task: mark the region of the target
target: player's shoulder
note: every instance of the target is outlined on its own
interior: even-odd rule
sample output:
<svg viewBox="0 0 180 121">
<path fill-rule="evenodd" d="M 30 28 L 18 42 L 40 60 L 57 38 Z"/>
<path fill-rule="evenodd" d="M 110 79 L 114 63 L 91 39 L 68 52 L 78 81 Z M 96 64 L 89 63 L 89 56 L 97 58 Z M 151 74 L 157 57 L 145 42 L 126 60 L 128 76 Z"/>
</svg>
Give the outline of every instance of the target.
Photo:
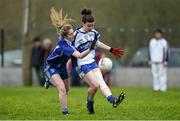
<svg viewBox="0 0 180 121">
<path fill-rule="evenodd" d="M 161 38 L 161 41 L 167 42 L 168 41 L 164 38 Z"/>
<path fill-rule="evenodd" d="M 95 29 L 92 29 L 92 32 L 98 33 L 99 32 Z"/>
<path fill-rule="evenodd" d="M 74 40 L 79 40 L 83 35 L 84 37 L 85 33 L 83 29 L 82 28 L 82 27 L 79 28 L 74 31 Z M 73 41 L 73 43 L 74 43 L 74 42 Z"/>
<path fill-rule="evenodd" d="M 150 41 L 150 43 L 155 42 L 157 40 L 155 38 L 151 38 Z"/>
<path fill-rule="evenodd" d="M 161 42 L 165 45 L 169 44 L 168 43 L 166 39 L 165 38 L 161 38 Z"/>
<path fill-rule="evenodd" d="M 84 28 L 80 27 L 76 29 L 74 33 L 76 34 L 80 33 L 83 34 L 87 33 L 82 29 Z"/>
<path fill-rule="evenodd" d="M 93 29 L 90 31 L 93 32 L 98 39 L 100 36 L 99 32 L 97 30 Z"/>
<path fill-rule="evenodd" d="M 63 37 L 59 36 L 57 42 L 57 44 L 64 44 L 65 42 Z"/>
<path fill-rule="evenodd" d="M 66 41 L 64 38 L 60 37 L 59 38 L 57 44 L 58 45 L 61 47 L 61 46 L 65 47 L 63 46 L 70 46 L 71 44 L 71 42 Z"/>
<path fill-rule="evenodd" d="M 93 32 L 97 34 L 99 34 L 99 33 L 96 29 L 92 29 L 91 32 Z"/>
</svg>

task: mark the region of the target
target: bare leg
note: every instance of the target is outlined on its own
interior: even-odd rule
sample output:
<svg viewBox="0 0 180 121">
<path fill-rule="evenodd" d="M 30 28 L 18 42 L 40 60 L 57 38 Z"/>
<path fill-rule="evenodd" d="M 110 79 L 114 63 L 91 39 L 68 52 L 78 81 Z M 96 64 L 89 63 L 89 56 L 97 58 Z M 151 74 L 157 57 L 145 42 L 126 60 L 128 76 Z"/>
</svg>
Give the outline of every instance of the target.
<svg viewBox="0 0 180 121">
<path fill-rule="evenodd" d="M 94 75 L 96 79 L 96 82 L 98 82 L 100 87 L 101 91 L 103 94 L 112 105 L 113 103 L 113 107 L 116 108 L 123 100 L 125 96 L 125 93 L 123 92 L 120 94 L 118 98 L 115 98 L 112 94 L 109 88 L 106 84 L 102 76 L 101 72 L 99 68 L 97 68 L 93 70 Z"/>
<path fill-rule="evenodd" d="M 70 87 L 69 79 L 65 79 L 67 80 L 64 80 L 64 84 L 66 89 L 66 94 L 68 94 Z"/>
<path fill-rule="evenodd" d="M 109 88 L 106 84 L 102 76 L 102 74 L 99 68 L 95 68 L 97 69 L 93 69 L 94 76 L 96 80 L 95 81 L 99 84 L 101 92 L 102 92 L 105 97 L 107 97 L 111 95 L 112 95 L 112 94 Z"/>
<path fill-rule="evenodd" d="M 65 108 L 67 109 L 67 100 L 66 89 L 63 81 L 59 75 L 57 74 L 56 74 L 51 77 L 51 81 L 58 91 L 59 95 L 59 99 L 60 103 L 62 109 L 66 109 Z"/>
<path fill-rule="evenodd" d="M 89 85 L 87 99 L 93 100 L 94 96 L 96 93 L 99 86 L 99 85 L 95 80 L 94 82 L 95 79 L 92 71 L 91 71 L 89 72 L 85 75 L 86 84 L 87 83 Z"/>
</svg>

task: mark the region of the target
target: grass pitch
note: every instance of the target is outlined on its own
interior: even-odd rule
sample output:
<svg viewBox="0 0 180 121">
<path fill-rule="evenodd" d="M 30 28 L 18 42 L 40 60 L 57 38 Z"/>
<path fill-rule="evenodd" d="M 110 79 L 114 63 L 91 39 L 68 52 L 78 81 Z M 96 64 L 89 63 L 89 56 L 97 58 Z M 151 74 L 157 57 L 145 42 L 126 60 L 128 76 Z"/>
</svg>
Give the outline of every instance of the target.
<svg viewBox="0 0 180 121">
<path fill-rule="evenodd" d="M 99 90 L 95 97 L 95 108 L 96 114 L 92 115 L 87 114 L 86 109 L 86 101 L 87 87 L 76 88 L 72 88 L 68 97 L 68 104 L 70 115 L 65 117 L 60 112 L 60 108 L 57 95 L 55 88 L 51 88 L 47 90 L 43 88 L 33 87 L 35 88 L 27 87 L 19 87 L 17 88 L 13 87 L 8 88 L 0 88 L 0 120 L 10 119 L 21 119 L 23 120 L 28 119 L 32 120 L 39 119 L 48 120 L 52 119 L 57 120 L 122 120 L 126 119 L 135 120 L 139 119 L 140 120 L 148 119 L 155 120 L 153 119 L 160 120 L 180 120 L 180 89 L 170 88 L 167 93 L 155 92 L 150 88 L 111 88 L 113 94 L 117 96 L 121 91 L 126 91 L 126 97 L 123 103 L 116 109 L 112 107 L 102 95 Z"/>
</svg>

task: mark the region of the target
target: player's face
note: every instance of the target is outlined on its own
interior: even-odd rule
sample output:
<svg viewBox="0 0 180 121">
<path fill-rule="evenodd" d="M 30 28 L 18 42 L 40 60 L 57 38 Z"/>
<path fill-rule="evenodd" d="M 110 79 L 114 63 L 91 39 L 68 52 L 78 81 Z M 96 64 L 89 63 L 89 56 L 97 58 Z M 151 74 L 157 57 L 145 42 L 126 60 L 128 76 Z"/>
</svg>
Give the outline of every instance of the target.
<svg viewBox="0 0 180 121">
<path fill-rule="evenodd" d="M 68 35 L 67 33 L 67 38 L 68 40 L 73 41 L 74 39 L 74 33 L 73 35 L 74 31 L 73 29 L 70 29 Z"/>
<path fill-rule="evenodd" d="M 156 32 L 155 34 L 155 38 L 161 38 L 161 36 L 162 36 L 160 32 Z"/>
<path fill-rule="evenodd" d="M 84 31 L 90 32 L 93 28 L 94 30 L 94 22 L 86 22 L 88 23 L 84 23 L 83 28 L 86 30 Z"/>
<path fill-rule="evenodd" d="M 36 41 L 35 43 L 35 47 L 37 47 L 37 48 L 41 46 L 41 45 L 40 41 Z"/>
</svg>

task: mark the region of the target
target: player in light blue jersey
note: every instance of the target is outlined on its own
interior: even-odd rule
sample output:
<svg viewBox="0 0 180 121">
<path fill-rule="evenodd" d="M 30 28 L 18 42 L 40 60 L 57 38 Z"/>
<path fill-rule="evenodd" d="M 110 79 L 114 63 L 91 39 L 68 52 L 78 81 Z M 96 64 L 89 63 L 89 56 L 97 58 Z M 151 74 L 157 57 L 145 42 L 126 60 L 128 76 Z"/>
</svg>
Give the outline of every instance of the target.
<svg viewBox="0 0 180 121">
<path fill-rule="evenodd" d="M 81 53 L 76 50 L 71 44 L 71 43 L 74 39 L 74 34 L 73 36 L 74 31 L 72 27 L 69 23 L 72 20 L 68 19 L 62 19 L 62 9 L 59 14 L 54 8 L 53 9 L 52 7 L 50 16 L 53 24 L 56 28 L 59 36 L 58 39 L 56 46 L 53 51 L 48 57 L 46 60 L 44 70 L 47 81 L 50 80 L 51 83 L 57 88 L 59 95 L 59 99 L 62 111 L 62 112 L 64 115 L 68 115 L 69 114 L 67 106 L 67 94 L 69 90 L 69 86 L 68 75 L 66 67 L 66 64 L 69 58 L 72 56 L 79 58 L 81 58 L 81 59 L 91 52 L 92 49 L 94 49 L 95 43 L 92 43 L 91 46 L 82 52 Z"/>
<path fill-rule="evenodd" d="M 78 66 L 79 66 L 81 71 L 83 72 L 85 76 L 84 76 L 86 81 L 89 86 L 87 98 L 87 110 L 89 114 L 91 114 L 95 113 L 93 105 L 94 105 L 94 96 L 96 93 L 98 88 L 100 88 L 100 89 L 103 94 L 112 105 L 116 108 L 123 100 L 125 96 L 125 94 L 123 91 L 117 98 L 114 96 L 112 94 L 109 88 L 106 84 L 103 78 L 100 70 L 96 63 L 94 58 L 95 56 L 95 50 L 92 50 L 89 54 L 82 59 L 77 59 Z M 80 52 L 82 52 L 88 48 L 88 45 L 94 41 L 96 41 L 96 46 L 103 49 L 110 51 L 113 55 L 117 57 L 121 57 L 123 54 L 123 50 L 119 48 L 112 48 L 105 44 L 99 41 L 100 34 L 94 28 L 94 17 L 93 17 L 91 9 L 84 8 L 81 12 L 82 16 L 82 18 L 83 26 L 78 29 L 74 32 L 75 37 L 74 38 L 74 45 L 76 49 Z"/>
</svg>

